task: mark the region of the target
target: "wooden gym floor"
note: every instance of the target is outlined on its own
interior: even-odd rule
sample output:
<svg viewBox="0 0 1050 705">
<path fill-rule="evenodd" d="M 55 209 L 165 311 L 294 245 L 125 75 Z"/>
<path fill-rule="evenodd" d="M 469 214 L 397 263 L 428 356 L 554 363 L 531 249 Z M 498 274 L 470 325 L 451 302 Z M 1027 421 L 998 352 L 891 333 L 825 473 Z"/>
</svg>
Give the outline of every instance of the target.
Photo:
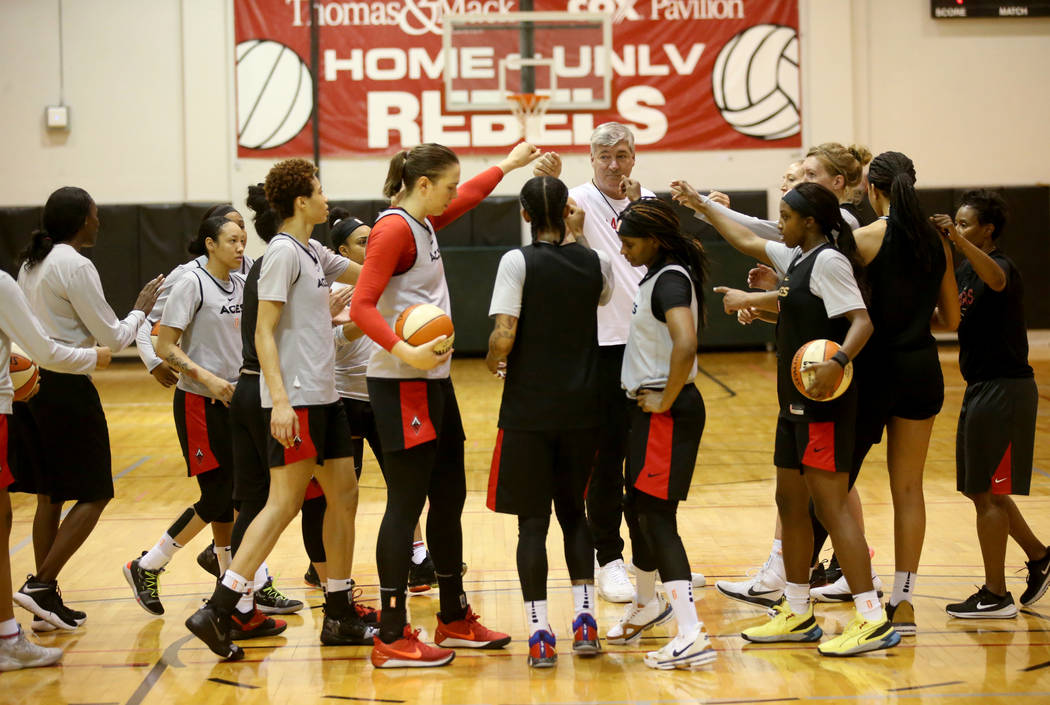
<svg viewBox="0 0 1050 705">
<path fill-rule="evenodd" d="M 149 378 L 138 361 L 124 360 L 96 376 L 110 424 L 117 499 L 108 507 L 95 533 L 59 577 L 66 601 L 90 615 L 78 631 L 34 637 L 42 643 L 66 649 L 61 666 L 0 675 L 0 703 L 55 704 L 382 703 L 726 703 L 819 702 L 1050 703 L 1050 596 L 1012 620 L 968 621 L 948 619 L 944 604 L 967 597 L 983 579 L 971 504 L 955 490 L 954 431 L 963 388 L 953 346 L 940 351 L 947 385 L 945 408 L 936 423 L 925 474 L 928 528 L 915 606 L 920 633 L 891 651 L 848 660 L 821 659 L 813 645 L 746 646 L 738 632 L 765 619 L 763 613 L 725 599 L 712 588 L 715 579 L 740 577 L 761 565 L 768 553 L 774 521 L 771 455 L 776 408 L 774 356 L 763 352 L 703 354 L 698 385 L 706 400 L 708 420 L 689 500 L 680 507 L 680 524 L 693 568 L 707 575 L 709 587 L 697 591 L 697 606 L 720 656 L 713 665 L 697 672 L 655 672 L 642 665 L 642 652 L 660 647 L 675 629 L 672 621 L 634 647 L 607 646 L 598 659 L 573 659 L 569 652 L 571 600 L 556 521 L 549 539 L 551 620 L 563 651 L 557 668 L 535 672 L 525 665 L 526 633 L 515 567 L 516 520 L 489 512 L 483 505 L 501 386 L 476 358 L 456 360 L 453 372 L 467 433 L 468 498 L 464 514 L 466 586 L 474 608 L 489 626 L 510 632 L 515 639 L 505 651 L 460 652 L 451 666 L 439 669 L 381 671 L 370 667 L 368 647 L 320 648 L 321 594 L 302 583 L 307 563 L 296 520 L 268 560 L 280 588 L 309 607 L 287 618 L 290 628 L 278 638 L 247 642 L 244 662 L 223 664 L 185 630 L 183 621 L 211 591 L 212 581 L 193 560 L 210 539 L 206 531 L 177 555 L 160 582 L 166 613 L 161 619 L 146 614 L 134 601 L 120 571 L 122 564 L 151 546 L 182 509 L 196 499 L 196 483 L 186 479 L 171 417 L 170 394 Z M 1031 354 L 1042 392 L 1031 496 L 1017 501 L 1038 535 L 1050 542 L 1050 347 L 1037 336 Z M 893 577 L 892 520 L 883 446 L 873 451 L 859 481 L 875 566 L 889 591 Z M 384 506 L 384 484 L 374 460 L 366 454 L 359 513 L 355 578 L 373 605 L 376 598 L 375 537 Z M 15 494 L 11 553 L 16 584 L 32 569 L 32 497 Z M 438 601 L 435 593 L 409 598 L 414 625 L 432 630 Z M 817 607 L 825 633 L 838 633 L 849 619 L 850 606 Z M 1023 591 L 1023 554 L 1011 544 L 1008 555 L 1008 580 L 1015 599 Z M 599 625 L 603 634 L 620 615 L 622 606 L 599 602 Z M 29 614 L 16 608 L 16 617 L 28 628 Z"/>
</svg>

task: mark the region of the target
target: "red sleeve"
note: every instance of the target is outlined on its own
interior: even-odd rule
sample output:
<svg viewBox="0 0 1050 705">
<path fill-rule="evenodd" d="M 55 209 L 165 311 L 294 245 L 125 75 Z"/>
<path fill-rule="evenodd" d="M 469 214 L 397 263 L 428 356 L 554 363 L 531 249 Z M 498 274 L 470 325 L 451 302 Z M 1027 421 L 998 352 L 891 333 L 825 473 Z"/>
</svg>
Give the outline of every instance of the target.
<svg viewBox="0 0 1050 705">
<path fill-rule="evenodd" d="M 433 216 L 428 218 L 436 231 L 448 225 L 480 203 L 483 199 L 487 197 L 504 176 L 502 169 L 496 165 L 487 169 L 471 179 L 459 185 L 457 191 L 457 196 L 440 216 Z"/>
<path fill-rule="evenodd" d="M 409 224 L 399 217 L 387 217 L 378 222 L 370 234 L 364 263 L 352 297 L 350 311 L 351 318 L 367 336 L 388 351 L 400 340 L 376 308 L 378 300 L 395 272 L 404 270 L 400 262 L 408 252 L 413 259 L 415 255 L 415 243 Z"/>
</svg>

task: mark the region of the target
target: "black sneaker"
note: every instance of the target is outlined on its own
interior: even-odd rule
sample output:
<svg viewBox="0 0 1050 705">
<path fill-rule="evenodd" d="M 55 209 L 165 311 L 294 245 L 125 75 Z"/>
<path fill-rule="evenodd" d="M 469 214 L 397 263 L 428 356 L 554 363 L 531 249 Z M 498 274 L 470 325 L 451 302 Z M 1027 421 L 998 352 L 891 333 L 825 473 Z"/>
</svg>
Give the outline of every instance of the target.
<svg viewBox="0 0 1050 705">
<path fill-rule="evenodd" d="M 826 569 L 823 562 L 819 562 L 811 571 L 811 574 L 809 580 L 809 585 L 811 589 L 826 586 L 828 582 L 826 575 Z"/>
<path fill-rule="evenodd" d="M 218 559 L 214 551 L 214 542 L 212 542 L 202 551 L 197 555 L 196 560 L 199 566 L 214 577 L 221 578 L 221 573 Z"/>
<path fill-rule="evenodd" d="M 1050 584 L 1050 548 L 1049 546 L 1043 558 L 1025 563 L 1028 570 L 1027 585 L 1019 600 L 1022 606 L 1031 605 L 1042 597 Z"/>
<path fill-rule="evenodd" d="M 956 618 L 979 619 L 1000 619 L 1017 617 L 1017 610 L 1012 595 L 1008 592 L 1003 596 L 996 595 L 983 586 L 976 593 L 963 602 L 947 605 L 946 610 L 949 615 Z"/>
<path fill-rule="evenodd" d="M 304 575 L 304 581 L 307 585 L 316 589 L 321 589 L 321 583 L 319 577 L 313 564 L 311 563 L 308 569 Z"/>
<path fill-rule="evenodd" d="M 827 583 L 833 583 L 842 577 L 842 571 L 838 561 L 837 556 L 833 554 L 825 571 Z"/>
<path fill-rule="evenodd" d="M 185 623 L 188 630 L 207 645 L 212 652 L 221 657 L 228 660 L 240 660 L 244 655 L 243 650 L 237 645 L 232 642 L 232 621 L 230 615 L 224 613 L 206 602 L 204 606 L 188 618 Z"/>
<path fill-rule="evenodd" d="M 328 646 L 354 646 L 358 645 L 369 646 L 374 645 L 374 639 L 378 634 L 378 626 L 365 623 L 355 611 L 351 610 L 348 616 L 341 619 L 332 618 L 326 615 L 324 619 L 321 634 L 321 643 Z"/>
<path fill-rule="evenodd" d="M 268 578 L 263 587 L 255 591 L 254 596 L 257 608 L 264 614 L 288 614 L 296 612 L 303 608 L 303 603 L 298 600 L 288 598 L 274 586 L 272 578 Z"/>
<path fill-rule="evenodd" d="M 164 615 L 164 609 L 159 597 L 159 591 L 158 578 L 163 569 L 153 570 L 142 568 L 139 563 L 140 559 L 134 559 L 123 566 L 123 572 L 137 602 L 144 610 L 153 615 Z"/>
<path fill-rule="evenodd" d="M 422 563 L 416 564 L 410 560 L 408 582 L 408 590 L 412 593 L 421 593 L 429 590 L 437 585 L 437 580 L 435 570 L 435 566 L 428 551 Z"/>
<path fill-rule="evenodd" d="M 13 596 L 14 602 L 43 620 L 60 629 L 73 630 L 77 628 L 78 624 L 66 610 L 59 594 L 56 581 L 44 582 L 37 580 L 35 576 L 29 574 L 25 583 Z"/>
<path fill-rule="evenodd" d="M 237 641 L 242 640 L 275 636 L 280 634 L 286 630 L 287 626 L 286 621 L 268 617 L 255 607 L 249 614 L 240 614 L 235 610 L 231 617 L 231 640 Z"/>
</svg>

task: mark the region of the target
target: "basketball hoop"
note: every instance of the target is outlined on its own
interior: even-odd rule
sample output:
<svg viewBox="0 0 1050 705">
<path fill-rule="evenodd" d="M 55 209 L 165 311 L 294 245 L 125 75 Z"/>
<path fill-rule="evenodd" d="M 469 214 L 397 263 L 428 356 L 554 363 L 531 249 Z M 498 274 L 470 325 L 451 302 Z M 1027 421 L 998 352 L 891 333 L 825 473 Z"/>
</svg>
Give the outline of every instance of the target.
<svg viewBox="0 0 1050 705">
<path fill-rule="evenodd" d="M 522 139 L 534 143 L 538 141 L 542 132 L 542 118 L 547 112 L 550 96 L 533 93 L 508 94 L 507 99 L 510 103 L 514 115 L 517 119 L 520 126 Z"/>
</svg>

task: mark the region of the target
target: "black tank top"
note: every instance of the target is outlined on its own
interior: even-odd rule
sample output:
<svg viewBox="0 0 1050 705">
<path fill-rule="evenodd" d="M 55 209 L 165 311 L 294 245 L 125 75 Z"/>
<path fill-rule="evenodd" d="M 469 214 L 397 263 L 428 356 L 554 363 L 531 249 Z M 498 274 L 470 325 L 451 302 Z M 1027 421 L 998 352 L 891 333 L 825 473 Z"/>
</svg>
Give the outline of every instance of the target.
<svg viewBox="0 0 1050 705">
<path fill-rule="evenodd" d="M 576 243 L 563 246 L 541 242 L 521 248 L 526 265 L 521 308 L 515 343 L 507 360 L 507 371 L 499 417 L 499 427 L 520 430 L 542 430 L 595 427 L 599 422 L 597 310 L 603 284 L 599 258 L 595 252 Z"/>
<path fill-rule="evenodd" d="M 241 312 L 240 329 L 242 341 L 243 360 L 242 369 L 255 372 L 260 372 L 260 364 L 257 356 L 255 342 L 255 333 L 258 311 L 258 283 L 263 259 L 261 255 L 254 263 L 246 278 L 244 286 L 244 295 Z"/>
<path fill-rule="evenodd" d="M 874 332 L 865 350 L 908 351 L 936 345 L 930 330 L 930 320 L 937 304 L 940 285 L 945 272 L 946 264 L 943 248 L 937 243 L 931 272 L 923 270 L 918 256 L 905 234 L 890 220 L 880 250 L 865 270 L 871 292 L 869 310 L 874 328 Z"/>
<path fill-rule="evenodd" d="M 803 344 L 815 339 L 829 339 L 841 344 L 850 326 L 848 319 L 841 317 L 829 320 L 823 299 L 813 294 L 810 288 L 811 273 L 819 252 L 831 245 L 825 244 L 814 249 L 803 260 L 801 253 L 795 257 L 782 280 L 779 292 L 779 313 L 776 331 L 778 358 L 778 396 L 781 418 L 793 421 L 826 421 L 836 419 L 844 404 L 855 404 L 855 384 L 836 400 L 822 402 L 808 399 L 799 392 L 792 381 L 791 366 L 794 355 Z"/>
</svg>

